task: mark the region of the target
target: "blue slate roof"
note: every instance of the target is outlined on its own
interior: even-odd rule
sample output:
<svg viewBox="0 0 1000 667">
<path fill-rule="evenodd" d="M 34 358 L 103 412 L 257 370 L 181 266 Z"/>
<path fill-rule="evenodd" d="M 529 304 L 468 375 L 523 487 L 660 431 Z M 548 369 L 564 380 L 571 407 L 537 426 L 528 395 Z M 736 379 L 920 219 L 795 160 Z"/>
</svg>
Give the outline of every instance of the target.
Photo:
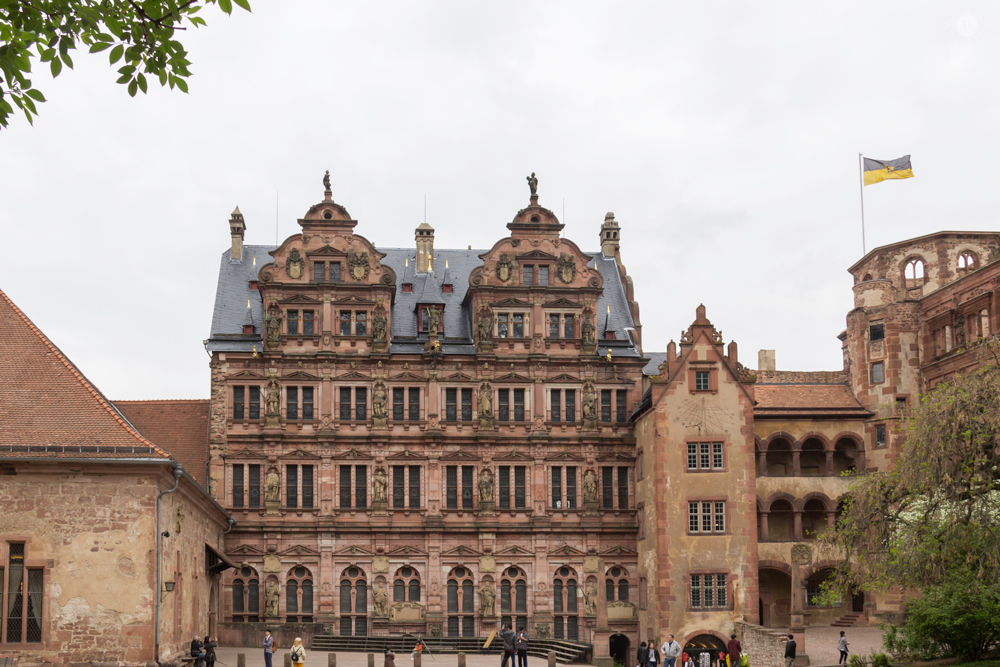
<svg viewBox="0 0 1000 667">
<path fill-rule="evenodd" d="M 416 304 L 444 304 L 442 353 L 475 355 L 472 316 L 462 304 L 469 287 L 469 274 L 484 262 L 480 257 L 486 250 L 434 250 L 433 272 L 415 274 L 415 249 L 379 248 L 386 256 L 381 262 L 393 268 L 398 277 L 391 321 L 391 354 L 422 354 L 426 335 L 417 331 Z M 273 260 L 269 254 L 276 246 L 254 246 L 246 245 L 242 261 L 232 261 L 230 249 L 222 253 L 215 305 L 208 351 L 251 351 L 255 345 L 262 350 L 263 310 L 259 292 L 248 289 L 249 282 L 256 279 L 257 269 Z M 638 357 L 639 353 L 627 332 L 634 324 L 614 257 L 607 257 L 598 252 L 590 253 L 593 264 L 604 278 L 604 289 L 597 306 L 597 333 L 600 355 L 604 356 L 610 347 L 613 357 Z M 254 328 L 252 336 L 242 334 L 244 324 L 247 320 L 247 299 Z M 442 285 L 446 279 L 453 285 L 453 293 L 443 293 Z M 616 341 L 604 341 L 606 330 L 615 331 Z M 405 281 L 413 284 L 412 292 L 404 293 L 401 288 Z"/>
</svg>

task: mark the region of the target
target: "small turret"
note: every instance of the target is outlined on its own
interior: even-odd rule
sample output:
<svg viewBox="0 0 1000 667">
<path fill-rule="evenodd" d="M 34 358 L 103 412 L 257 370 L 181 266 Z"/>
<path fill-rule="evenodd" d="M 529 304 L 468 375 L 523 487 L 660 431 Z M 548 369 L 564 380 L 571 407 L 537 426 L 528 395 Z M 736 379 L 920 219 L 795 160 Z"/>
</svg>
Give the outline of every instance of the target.
<svg viewBox="0 0 1000 667">
<path fill-rule="evenodd" d="M 243 243 L 246 226 L 243 215 L 237 206 L 231 215 L 231 218 L 229 222 L 232 240 L 231 253 L 231 260 L 238 261 L 242 260 Z"/>
<path fill-rule="evenodd" d="M 433 271 L 434 234 L 434 230 L 430 225 L 425 222 L 418 226 L 415 231 L 416 255 L 416 273 L 425 273 Z"/>
<path fill-rule="evenodd" d="M 619 235 L 620 229 L 613 212 L 608 212 L 601 227 L 601 249 L 603 254 L 607 257 L 616 257 L 619 251 Z"/>
</svg>

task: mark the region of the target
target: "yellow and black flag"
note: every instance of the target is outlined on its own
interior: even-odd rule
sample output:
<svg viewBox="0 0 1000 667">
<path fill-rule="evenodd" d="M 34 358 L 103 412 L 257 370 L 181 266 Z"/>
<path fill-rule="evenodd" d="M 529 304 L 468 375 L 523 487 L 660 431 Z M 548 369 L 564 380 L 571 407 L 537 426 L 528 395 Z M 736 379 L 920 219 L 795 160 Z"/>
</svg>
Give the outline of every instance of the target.
<svg viewBox="0 0 1000 667">
<path fill-rule="evenodd" d="M 883 161 L 863 157 L 863 168 L 864 186 L 890 179 L 902 179 L 914 177 L 909 154 L 895 160 Z"/>
</svg>

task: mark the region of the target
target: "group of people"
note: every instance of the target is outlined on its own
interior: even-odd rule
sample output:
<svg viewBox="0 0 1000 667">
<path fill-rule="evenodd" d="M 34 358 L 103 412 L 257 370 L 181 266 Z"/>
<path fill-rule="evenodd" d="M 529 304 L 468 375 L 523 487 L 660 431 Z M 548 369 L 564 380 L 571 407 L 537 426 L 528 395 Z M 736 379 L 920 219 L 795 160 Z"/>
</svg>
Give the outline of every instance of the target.
<svg viewBox="0 0 1000 667">
<path fill-rule="evenodd" d="M 662 667 L 695 667 L 691 657 L 684 653 L 679 643 L 675 641 L 674 635 L 669 634 L 666 640 L 659 649 L 652 643 L 641 642 L 636 655 L 638 667 L 657 667 L 662 654 Z M 680 658 L 681 666 L 676 664 Z"/>
<path fill-rule="evenodd" d="M 206 635 L 202 641 L 198 635 L 194 636 L 190 646 L 190 651 L 191 657 L 195 659 L 196 666 L 200 664 L 206 667 L 214 667 L 216 660 L 215 648 L 219 645 L 217 638 L 211 638 Z"/>
<path fill-rule="evenodd" d="M 505 625 L 501 625 L 501 629 L 498 634 L 503 642 L 504 649 L 501 667 L 506 667 L 509 659 L 511 663 L 511 667 L 527 667 L 528 635 L 523 627 L 519 627 L 516 632 Z"/>
<path fill-rule="evenodd" d="M 295 667 L 303 667 L 305 656 L 305 652 L 301 638 L 295 638 L 290 651 L 291 661 Z M 275 643 L 274 639 L 269 630 L 266 630 L 264 639 L 262 643 L 264 650 L 265 667 L 272 667 L 273 653 L 277 647 Z"/>
</svg>

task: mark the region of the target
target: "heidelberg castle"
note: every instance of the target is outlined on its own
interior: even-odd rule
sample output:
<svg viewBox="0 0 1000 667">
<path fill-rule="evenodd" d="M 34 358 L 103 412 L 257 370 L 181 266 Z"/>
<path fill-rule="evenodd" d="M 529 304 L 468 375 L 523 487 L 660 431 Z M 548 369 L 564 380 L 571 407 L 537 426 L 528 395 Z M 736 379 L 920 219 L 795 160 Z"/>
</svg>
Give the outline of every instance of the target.
<svg viewBox="0 0 1000 667">
<path fill-rule="evenodd" d="M 841 335 L 844 369 L 831 372 L 777 372 L 773 352 L 761 351 L 756 372 L 747 368 L 699 306 L 689 329 L 663 353 L 644 350 L 638 303 L 619 250 L 619 226 L 611 212 L 605 216 L 596 253 L 561 235 L 564 225 L 539 202 L 532 182 L 530 204 L 515 214 L 505 235 L 487 250 L 438 249 L 430 225 L 416 227 L 414 248 L 383 248 L 370 241 L 330 191 L 298 221 L 302 230 L 276 247 L 243 245 L 245 221 L 237 208 L 230 219 L 231 247 L 222 256 L 211 334 L 210 492 L 239 522 L 225 538 L 225 554 L 242 567 L 225 572 L 221 622 L 326 623 L 341 635 L 373 633 L 390 626 L 438 636 L 483 635 L 499 621 L 527 626 L 533 636 L 632 645 L 673 633 L 682 644 L 710 646 L 727 637 L 737 620 L 773 627 L 862 623 L 901 610 L 898 597 L 857 595 L 832 608 L 813 605 L 831 564 L 810 544 L 819 531 L 833 524 L 853 471 L 884 469 L 898 455 L 900 411 L 926 388 L 973 362 L 956 351 L 1000 328 L 1000 234 L 943 232 L 879 248 L 851 266 L 856 304 Z"/>
</svg>

